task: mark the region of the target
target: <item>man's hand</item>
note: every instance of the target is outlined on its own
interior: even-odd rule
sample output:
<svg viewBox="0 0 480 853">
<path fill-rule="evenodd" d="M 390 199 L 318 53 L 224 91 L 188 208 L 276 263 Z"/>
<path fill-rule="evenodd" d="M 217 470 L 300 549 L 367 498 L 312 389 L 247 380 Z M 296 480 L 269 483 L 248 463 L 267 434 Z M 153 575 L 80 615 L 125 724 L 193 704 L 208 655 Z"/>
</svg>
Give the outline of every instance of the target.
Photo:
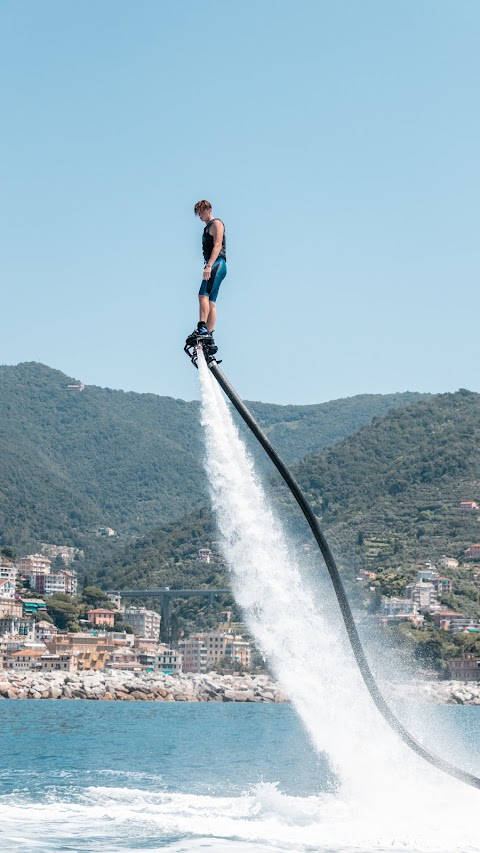
<svg viewBox="0 0 480 853">
<path fill-rule="evenodd" d="M 204 267 L 203 274 L 203 280 L 209 281 L 208 280 L 210 279 L 211 275 L 211 266 L 212 265 L 208 264 Z"/>
</svg>

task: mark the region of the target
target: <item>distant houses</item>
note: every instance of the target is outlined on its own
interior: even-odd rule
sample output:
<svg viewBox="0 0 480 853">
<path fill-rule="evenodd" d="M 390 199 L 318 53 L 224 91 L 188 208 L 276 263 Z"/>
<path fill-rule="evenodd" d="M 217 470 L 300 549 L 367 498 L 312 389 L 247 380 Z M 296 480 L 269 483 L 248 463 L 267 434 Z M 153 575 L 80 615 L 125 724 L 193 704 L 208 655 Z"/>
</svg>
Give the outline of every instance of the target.
<svg viewBox="0 0 480 853">
<path fill-rule="evenodd" d="M 87 611 L 87 619 L 93 626 L 101 626 L 114 627 L 115 614 L 112 610 L 104 608 L 95 608 Z"/>
<path fill-rule="evenodd" d="M 480 560 L 480 543 L 475 543 L 465 550 L 464 554 L 465 560 Z"/>
<path fill-rule="evenodd" d="M 449 668 L 451 676 L 454 680 L 476 681 L 480 681 L 480 657 L 470 654 L 466 654 L 460 657 L 449 660 Z"/>
<path fill-rule="evenodd" d="M 76 572 L 68 568 L 61 569 L 58 571 L 52 571 L 51 566 L 52 562 L 49 558 L 42 554 L 37 553 L 25 556 L 20 558 L 17 563 L 18 574 L 28 582 L 31 589 L 48 596 L 57 593 L 61 593 L 73 596 L 77 594 L 78 585 Z"/>
<path fill-rule="evenodd" d="M 75 671 L 111 669 L 134 672 L 149 671 L 173 674 L 185 671 L 202 673 L 214 669 L 228 672 L 245 671 L 251 667 L 251 643 L 241 635 L 239 623 L 233 623 L 233 613 L 229 610 L 221 611 L 217 630 L 199 633 L 170 646 L 160 642 L 161 615 L 155 611 L 140 607 L 123 607 L 119 593 L 113 595 L 112 607 L 92 607 L 87 612 L 83 631 L 72 632 L 59 630 L 47 617 L 46 602 L 40 598 L 0 598 L 0 669 L 47 671 Z M 29 575 L 40 575 L 48 577 L 50 559 L 37 554 L 22 558 L 21 569 Z M 120 613 L 124 623 L 133 629 L 133 633 L 115 630 L 115 616 Z M 4 585 L 11 582 L 8 578 L 4 578 Z"/>
<path fill-rule="evenodd" d="M 425 568 L 419 569 L 414 582 L 406 584 L 403 597 L 383 596 L 378 618 L 381 624 L 385 624 L 409 621 L 417 626 L 421 626 L 427 616 L 435 628 L 453 633 L 462 632 L 480 632 L 480 623 L 476 620 L 459 612 L 444 607 L 440 604 L 440 599 L 453 592 L 453 583 L 451 579 L 440 575 L 430 563 Z M 444 564 L 452 558 L 444 557 Z"/>
</svg>

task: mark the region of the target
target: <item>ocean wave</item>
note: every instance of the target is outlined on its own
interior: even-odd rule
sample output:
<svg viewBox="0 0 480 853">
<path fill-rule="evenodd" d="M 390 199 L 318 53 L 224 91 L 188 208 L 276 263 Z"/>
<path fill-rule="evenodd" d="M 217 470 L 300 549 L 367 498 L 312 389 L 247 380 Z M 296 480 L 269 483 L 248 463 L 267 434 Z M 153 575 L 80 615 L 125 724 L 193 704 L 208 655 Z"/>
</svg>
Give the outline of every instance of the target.
<svg viewBox="0 0 480 853">
<path fill-rule="evenodd" d="M 411 853 L 480 853 L 480 843 L 476 813 L 471 804 L 459 814 L 457 809 L 444 810 L 443 819 L 427 814 L 404 814 L 400 808 L 396 816 L 383 812 L 380 804 L 377 810 L 354 809 L 351 804 L 332 794 L 306 797 L 286 796 L 275 785 L 264 783 L 238 797 L 216 797 L 181 793 L 149 792 L 136 788 L 94 786 L 77 790 L 77 800 L 62 798 L 35 801 L 24 795 L 12 795 L 2 798 L 0 840 L 2 851 L 41 853 L 57 851 L 108 851 L 114 853 L 143 849 L 168 850 L 172 853 L 214 852 L 243 853 L 265 851 L 276 853 L 380 853 L 387 850 Z"/>
</svg>

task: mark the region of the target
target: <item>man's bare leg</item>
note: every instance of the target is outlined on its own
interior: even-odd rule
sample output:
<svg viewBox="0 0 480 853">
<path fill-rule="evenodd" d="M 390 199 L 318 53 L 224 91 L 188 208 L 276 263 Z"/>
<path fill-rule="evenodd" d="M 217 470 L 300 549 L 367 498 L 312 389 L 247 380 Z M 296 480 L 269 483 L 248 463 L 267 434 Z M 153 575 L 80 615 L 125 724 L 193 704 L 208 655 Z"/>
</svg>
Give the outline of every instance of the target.
<svg viewBox="0 0 480 853">
<path fill-rule="evenodd" d="M 209 316 L 210 304 L 211 304 L 208 296 L 200 295 L 199 298 L 199 320 L 206 324 Z"/>
<path fill-rule="evenodd" d="M 207 328 L 210 333 L 214 330 L 216 321 L 216 303 L 209 300 L 208 296 L 200 295 L 199 298 L 199 319 L 206 324 Z"/>
<path fill-rule="evenodd" d="M 211 301 L 209 303 L 209 311 L 207 319 L 207 326 L 209 333 L 212 333 L 215 328 L 216 320 L 216 303 Z"/>
</svg>

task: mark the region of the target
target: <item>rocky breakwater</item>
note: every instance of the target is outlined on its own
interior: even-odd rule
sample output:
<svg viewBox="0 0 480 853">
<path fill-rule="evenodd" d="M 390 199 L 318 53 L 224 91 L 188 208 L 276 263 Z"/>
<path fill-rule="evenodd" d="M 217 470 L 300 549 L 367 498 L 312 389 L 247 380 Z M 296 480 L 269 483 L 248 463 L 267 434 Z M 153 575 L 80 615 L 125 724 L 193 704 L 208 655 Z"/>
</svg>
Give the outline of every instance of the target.
<svg viewBox="0 0 480 853">
<path fill-rule="evenodd" d="M 392 698 L 417 702 L 425 702 L 433 704 L 468 705 L 480 705 L 480 681 L 424 681 L 418 680 L 409 683 L 390 685 L 388 692 Z"/>
<path fill-rule="evenodd" d="M 0 699 L 68 699 L 146 701 L 221 702 L 255 702 L 278 703 L 287 701 L 278 686 L 267 676 L 202 674 L 183 673 L 171 675 L 161 673 L 131 672 L 116 670 L 89 671 L 73 673 L 61 672 L 7 671 L 0 671 Z"/>
</svg>

